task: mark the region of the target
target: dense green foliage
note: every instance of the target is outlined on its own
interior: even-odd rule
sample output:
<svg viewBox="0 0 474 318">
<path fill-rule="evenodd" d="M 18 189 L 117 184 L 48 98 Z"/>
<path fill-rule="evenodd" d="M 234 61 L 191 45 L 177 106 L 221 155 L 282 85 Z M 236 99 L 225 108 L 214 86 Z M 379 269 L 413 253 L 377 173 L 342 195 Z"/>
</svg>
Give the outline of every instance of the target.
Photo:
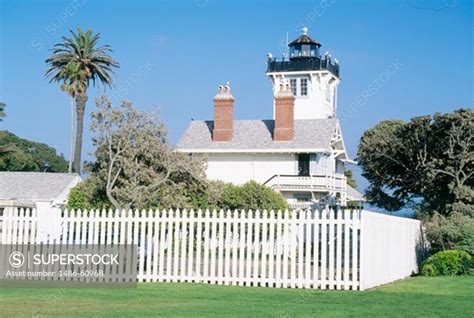
<svg viewBox="0 0 474 318">
<path fill-rule="evenodd" d="M 437 253 L 431 256 L 422 263 L 421 270 L 421 274 L 425 276 L 452 276 L 459 275 L 468 274 L 472 263 L 472 258 L 467 252 L 458 250 L 445 250 Z"/>
<path fill-rule="evenodd" d="M 362 174 L 371 183 L 366 193 L 369 202 L 375 205 L 392 211 L 404 208 L 414 208 L 418 218 L 422 219 L 426 229 L 426 233 L 432 252 L 454 249 L 460 249 L 474 256 L 474 109 L 461 109 L 454 112 L 443 114 L 437 113 L 432 116 L 415 117 L 408 122 L 396 120 L 384 121 L 365 132 L 360 142 L 358 152 L 358 160 L 363 172 Z M 437 272 L 431 265 L 426 265 L 425 274 Z"/>
<path fill-rule="evenodd" d="M 345 178 L 346 176 L 346 181 L 348 185 L 355 189 L 357 188 L 357 184 L 356 181 L 353 176 L 353 171 L 349 169 L 345 168 L 347 169 L 344 172 Z"/>
<path fill-rule="evenodd" d="M 426 237 L 430 244 L 430 247 L 433 252 L 452 249 L 463 250 L 474 256 L 474 218 L 454 211 L 450 216 L 444 216 L 440 214 L 436 213 L 433 216 L 425 217 L 423 221 Z"/>
<path fill-rule="evenodd" d="M 437 113 L 432 116 L 416 117 L 407 122 L 397 120 L 385 121 L 366 131 L 361 139 L 358 150 L 358 161 L 362 169 L 363 175 L 371 183 L 366 196 L 372 204 L 390 210 L 398 210 L 405 207 L 415 207 L 420 213 L 431 214 L 437 212 L 443 215 L 449 215 L 453 210 L 464 214 L 474 216 L 474 154 L 474 109 L 461 109 L 451 113 L 443 114 Z"/>
<path fill-rule="evenodd" d="M 149 317 L 157 316 L 164 317 L 300 317 L 404 317 L 472 317 L 472 307 L 474 291 L 474 276 L 459 276 L 457 277 L 413 277 L 364 292 L 338 291 L 303 289 L 223 286 L 192 283 L 140 283 L 137 288 L 84 288 L 44 289 L 6 288 L 0 289 L 0 306 L 3 317 L 30 317 L 34 316 L 51 317 Z"/>
<path fill-rule="evenodd" d="M 108 200 L 103 185 L 98 178 L 93 177 L 89 177 L 81 182 L 70 191 L 68 198 L 67 209 L 86 209 L 88 210 L 93 209 L 105 209 L 112 208 L 112 206 Z"/>
<path fill-rule="evenodd" d="M 20 138 L 12 133 L 7 131 L 0 131 L 0 171 L 25 171 L 48 172 L 67 172 L 67 163 L 63 156 L 57 154 L 55 149 L 43 143 L 40 143 Z"/>
<path fill-rule="evenodd" d="M 283 210 L 287 209 L 287 205 L 286 201 L 281 194 L 276 192 L 269 188 L 254 181 L 250 181 L 242 185 L 238 185 L 217 183 L 220 184 L 222 190 L 220 195 L 217 199 L 218 208 L 228 209 L 233 210 L 237 209 L 239 210 L 243 209 L 247 210 L 250 209 L 254 211 L 257 210 Z M 216 187 L 216 183 L 212 186 Z"/>
<path fill-rule="evenodd" d="M 137 207 L 141 209 L 158 208 L 215 209 L 236 210 L 247 209 L 258 210 L 283 210 L 287 209 L 287 205 L 286 201 L 280 193 L 274 191 L 267 187 L 252 181 L 240 186 L 216 181 L 199 183 L 185 182 L 172 183 L 162 187 L 155 193 L 153 197 L 146 205 Z M 108 201 L 104 186 L 102 181 L 96 177 L 92 176 L 83 181 L 70 191 L 67 208 L 72 209 L 97 209 L 113 207 L 113 205 Z"/>
</svg>

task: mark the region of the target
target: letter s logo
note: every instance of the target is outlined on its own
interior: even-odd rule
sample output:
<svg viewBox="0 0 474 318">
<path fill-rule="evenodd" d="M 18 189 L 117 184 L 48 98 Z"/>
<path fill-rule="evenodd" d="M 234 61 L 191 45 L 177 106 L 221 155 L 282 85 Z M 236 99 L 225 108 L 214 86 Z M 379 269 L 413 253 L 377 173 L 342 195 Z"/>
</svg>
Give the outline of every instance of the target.
<svg viewBox="0 0 474 318">
<path fill-rule="evenodd" d="M 17 268 L 21 267 L 24 263 L 25 259 L 24 255 L 20 252 L 16 252 L 18 251 L 10 253 L 9 262 L 12 267 Z"/>
</svg>

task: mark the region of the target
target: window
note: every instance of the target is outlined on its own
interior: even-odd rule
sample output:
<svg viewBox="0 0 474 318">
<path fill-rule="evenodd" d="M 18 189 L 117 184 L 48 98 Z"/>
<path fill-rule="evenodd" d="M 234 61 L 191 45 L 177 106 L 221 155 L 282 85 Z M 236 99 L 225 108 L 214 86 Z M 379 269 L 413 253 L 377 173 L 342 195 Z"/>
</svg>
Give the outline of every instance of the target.
<svg viewBox="0 0 474 318">
<path fill-rule="evenodd" d="M 298 157 L 298 175 L 301 176 L 309 176 L 310 172 L 310 155 L 308 154 L 299 154 Z"/>
<path fill-rule="evenodd" d="M 297 84 L 296 79 L 290 79 L 290 84 L 292 93 L 295 97 L 297 94 Z"/>
<path fill-rule="evenodd" d="M 303 78 L 301 79 L 300 80 L 300 92 L 301 96 L 307 96 L 307 79 Z"/>
<path fill-rule="evenodd" d="M 302 45 L 302 56 L 310 56 L 310 45 Z"/>
</svg>

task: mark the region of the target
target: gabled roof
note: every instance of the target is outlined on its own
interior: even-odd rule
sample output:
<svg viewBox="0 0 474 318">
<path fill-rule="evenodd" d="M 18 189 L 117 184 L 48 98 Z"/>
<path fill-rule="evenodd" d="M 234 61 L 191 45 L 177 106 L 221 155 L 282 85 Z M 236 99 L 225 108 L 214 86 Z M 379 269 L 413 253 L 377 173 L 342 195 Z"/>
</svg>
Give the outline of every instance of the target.
<svg viewBox="0 0 474 318">
<path fill-rule="evenodd" d="M 55 200 L 76 184 L 81 181 L 81 177 L 77 174 L 59 173 L 24 172 L 0 172 L 0 199 L 5 200 L 29 200 L 48 201 Z"/>
<path fill-rule="evenodd" d="M 213 121 L 192 121 L 176 145 L 176 150 L 184 152 L 196 153 L 245 152 L 290 152 L 295 153 L 331 151 L 331 141 L 338 126 L 336 118 L 323 119 L 294 120 L 294 124 L 295 134 L 293 140 L 284 142 L 280 141 L 274 141 L 272 137 L 272 133 L 274 129 L 274 120 L 234 120 L 234 131 L 232 140 L 229 142 L 212 142 Z"/>
</svg>

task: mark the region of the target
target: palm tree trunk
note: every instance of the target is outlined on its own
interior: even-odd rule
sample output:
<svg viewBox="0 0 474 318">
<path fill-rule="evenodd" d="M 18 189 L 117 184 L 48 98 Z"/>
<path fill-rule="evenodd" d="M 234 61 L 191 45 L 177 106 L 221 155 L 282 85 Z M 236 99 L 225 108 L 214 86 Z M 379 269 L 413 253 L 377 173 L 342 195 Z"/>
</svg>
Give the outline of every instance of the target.
<svg viewBox="0 0 474 318">
<path fill-rule="evenodd" d="M 76 123 L 77 123 L 76 130 L 76 138 L 74 156 L 74 171 L 80 175 L 81 173 L 81 155 L 82 149 L 83 127 L 84 115 L 85 107 L 88 97 L 84 94 L 79 94 L 76 98 L 77 107 L 76 110 L 77 114 Z"/>
<path fill-rule="evenodd" d="M 73 169 L 73 165 L 74 147 L 74 97 L 70 95 L 70 149 L 69 160 L 68 173 L 72 173 Z"/>
</svg>

